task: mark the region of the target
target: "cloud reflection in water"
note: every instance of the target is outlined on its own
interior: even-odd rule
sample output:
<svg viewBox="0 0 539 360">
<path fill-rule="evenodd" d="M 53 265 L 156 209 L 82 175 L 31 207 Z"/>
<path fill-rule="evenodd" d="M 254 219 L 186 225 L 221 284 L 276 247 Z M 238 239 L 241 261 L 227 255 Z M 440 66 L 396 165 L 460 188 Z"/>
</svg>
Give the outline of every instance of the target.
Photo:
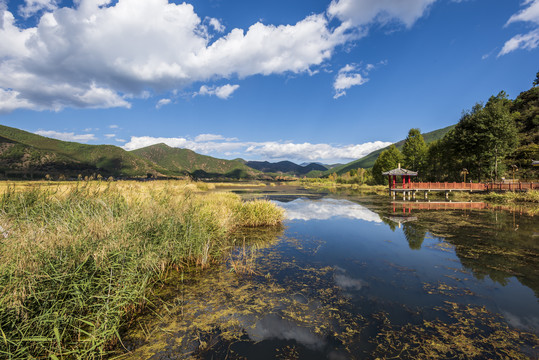
<svg viewBox="0 0 539 360">
<path fill-rule="evenodd" d="M 250 339 L 258 342 L 263 340 L 272 339 L 293 340 L 311 349 L 318 350 L 325 346 L 325 340 L 315 334 L 308 328 L 300 326 L 291 321 L 284 319 L 277 315 L 273 314 L 264 317 L 257 322 L 255 326 L 251 328 L 247 327 L 246 330 Z"/>
<path fill-rule="evenodd" d="M 382 223 L 379 215 L 363 206 L 347 200 L 329 199 L 322 199 L 317 201 L 302 199 L 298 199 L 287 203 L 277 202 L 279 206 L 286 210 L 286 218 L 289 220 L 302 220 L 306 221 L 313 220 L 326 220 L 337 217 L 362 220 L 370 222 Z"/>
</svg>

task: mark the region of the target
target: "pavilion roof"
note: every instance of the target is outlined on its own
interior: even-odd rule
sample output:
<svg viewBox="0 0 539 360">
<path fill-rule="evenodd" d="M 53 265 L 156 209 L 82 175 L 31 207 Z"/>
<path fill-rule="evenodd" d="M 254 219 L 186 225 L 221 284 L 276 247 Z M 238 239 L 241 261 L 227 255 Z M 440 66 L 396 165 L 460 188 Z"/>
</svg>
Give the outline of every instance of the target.
<svg viewBox="0 0 539 360">
<path fill-rule="evenodd" d="M 398 167 L 400 168 L 395 169 L 385 172 L 382 173 L 382 175 L 399 176 L 404 176 L 402 175 L 409 176 L 417 176 L 418 174 L 419 173 L 409 170 L 405 169 Z"/>
</svg>

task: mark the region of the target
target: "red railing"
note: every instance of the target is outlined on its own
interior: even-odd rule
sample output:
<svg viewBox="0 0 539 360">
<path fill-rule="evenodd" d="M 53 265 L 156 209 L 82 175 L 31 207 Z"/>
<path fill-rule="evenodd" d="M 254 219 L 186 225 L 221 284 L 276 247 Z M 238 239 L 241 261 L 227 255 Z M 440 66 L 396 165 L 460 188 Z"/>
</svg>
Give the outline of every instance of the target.
<svg viewBox="0 0 539 360">
<path fill-rule="evenodd" d="M 398 183 L 396 185 L 395 189 L 409 189 L 432 190 L 482 190 L 486 190 L 485 184 L 479 183 L 450 182 L 414 182 L 412 183 L 407 183 L 403 185 Z"/>
<path fill-rule="evenodd" d="M 435 190 L 466 190 L 483 191 L 487 190 L 489 191 L 493 190 L 506 191 L 516 191 L 539 190 L 539 182 L 535 182 L 493 183 L 475 183 L 453 182 L 415 182 L 402 184 L 398 182 L 391 188 L 398 189 Z"/>
<path fill-rule="evenodd" d="M 505 182 L 501 183 L 489 183 L 485 184 L 487 189 L 487 190 L 510 191 L 520 191 L 535 190 L 539 190 L 539 182 Z"/>
</svg>

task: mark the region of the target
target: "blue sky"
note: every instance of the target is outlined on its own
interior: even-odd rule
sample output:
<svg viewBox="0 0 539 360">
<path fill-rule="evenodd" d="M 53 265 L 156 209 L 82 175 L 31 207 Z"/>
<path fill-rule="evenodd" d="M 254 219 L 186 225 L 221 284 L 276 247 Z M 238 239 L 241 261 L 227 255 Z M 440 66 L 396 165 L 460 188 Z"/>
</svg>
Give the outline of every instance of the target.
<svg viewBox="0 0 539 360">
<path fill-rule="evenodd" d="M 297 161 L 348 162 L 404 137 L 412 126 L 427 132 L 457 123 L 462 111 L 504 89 L 512 99 L 531 86 L 539 67 L 539 0 L 325 0 L 191 0 L 185 3 L 162 0 L 82 0 L 76 1 L 30 0 L 0 2 L 0 123 L 47 136 L 93 144 L 115 144 L 129 150 L 161 142 L 218 157 L 276 161 L 286 159 Z"/>
</svg>

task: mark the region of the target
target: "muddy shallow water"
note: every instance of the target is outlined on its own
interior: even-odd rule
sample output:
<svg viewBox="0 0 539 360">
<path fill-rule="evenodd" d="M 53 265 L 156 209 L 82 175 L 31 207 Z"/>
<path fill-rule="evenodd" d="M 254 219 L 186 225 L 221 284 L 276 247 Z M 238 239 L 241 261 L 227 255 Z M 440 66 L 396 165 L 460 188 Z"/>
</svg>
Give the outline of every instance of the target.
<svg viewBox="0 0 539 360">
<path fill-rule="evenodd" d="M 130 352 L 121 358 L 177 359 L 190 358 L 213 359 L 362 359 L 399 357 L 403 359 L 430 358 L 537 358 L 539 353 L 539 229 L 537 218 L 520 212 L 484 208 L 475 204 L 447 204 L 420 206 L 415 203 L 393 202 L 382 196 L 337 195 L 271 189 L 258 191 L 253 195 L 269 197 L 286 210 L 287 218 L 283 229 L 264 229 L 235 234 L 238 246 L 228 255 L 223 263 L 206 270 L 173 274 L 161 291 L 162 304 L 136 320 L 123 338 L 123 344 Z"/>
</svg>

